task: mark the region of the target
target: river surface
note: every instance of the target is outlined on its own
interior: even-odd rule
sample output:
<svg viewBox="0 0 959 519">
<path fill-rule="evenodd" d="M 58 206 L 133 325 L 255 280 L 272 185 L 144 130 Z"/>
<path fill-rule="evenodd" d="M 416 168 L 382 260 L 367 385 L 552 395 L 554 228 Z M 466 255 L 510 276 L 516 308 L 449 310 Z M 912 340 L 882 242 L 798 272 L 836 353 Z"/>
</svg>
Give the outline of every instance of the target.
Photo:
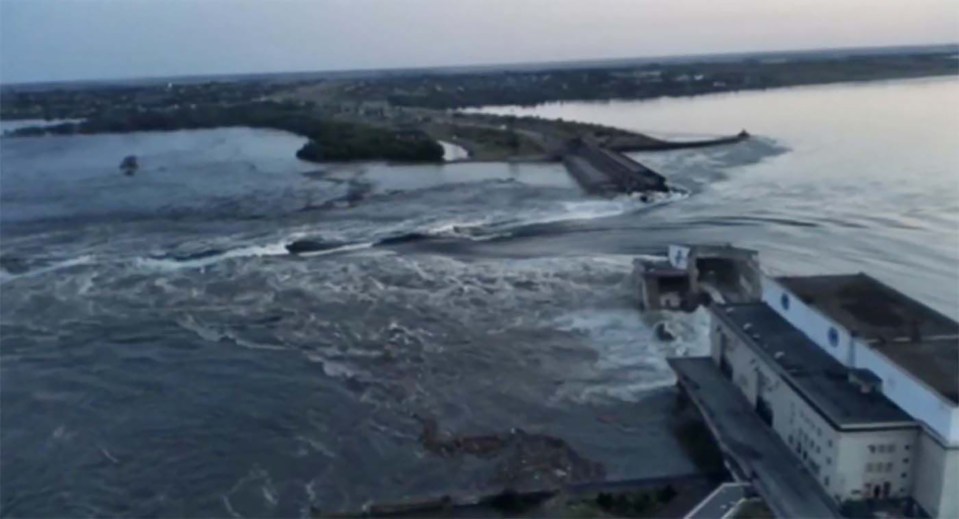
<svg viewBox="0 0 959 519">
<path fill-rule="evenodd" d="M 3 157 L 0 191 L 0 383 L 3 513 L 32 516 L 129 515 L 254 517 L 306 515 L 311 504 L 321 510 L 357 508 L 367 501 L 499 488 L 509 459 L 435 455 L 420 444 L 420 417 L 434 417 L 442 430 L 458 434 L 497 434 L 516 429 L 561 438 L 582 457 L 604 464 L 609 478 L 686 474 L 695 470 L 668 432 L 672 378 L 665 357 L 705 352 L 706 316 L 638 315 L 629 275 L 635 255 L 660 253 L 671 241 L 729 241 L 758 249 L 770 272 L 806 273 L 866 271 L 953 316 L 959 313 L 959 113 L 959 80 L 936 80 L 804 88 L 645 102 L 488 108 L 616 125 L 675 136 L 729 134 L 746 127 L 756 138 L 730 147 L 636 155 L 690 193 L 650 203 L 632 199 L 595 200 L 581 194 L 559 165 L 467 164 L 393 167 L 381 164 L 321 167 L 292 158 L 302 139 L 279 132 L 242 129 L 0 140 Z M 283 245 L 304 238 L 325 242 L 327 251 L 291 257 Z M 679 340 L 660 343 L 649 330 L 659 320 L 669 320 Z M 129 153 L 140 157 L 141 170 L 124 177 L 116 166 Z M 518 484 L 536 484 L 537 474 L 524 474 Z"/>
</svg>

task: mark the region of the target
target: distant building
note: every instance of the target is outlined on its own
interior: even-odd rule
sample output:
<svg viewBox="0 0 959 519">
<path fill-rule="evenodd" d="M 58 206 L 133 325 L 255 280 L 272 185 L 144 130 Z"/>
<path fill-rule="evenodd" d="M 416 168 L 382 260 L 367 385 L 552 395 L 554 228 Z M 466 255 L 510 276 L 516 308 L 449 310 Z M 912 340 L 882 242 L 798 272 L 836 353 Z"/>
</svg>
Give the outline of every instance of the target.
<svg viewBox="0 0 959 519">
<path fill-rule="evenodd" d="M 934 517 L 959 517 L 959 324 L 943 315 L 864 274 L 830 276 L 763 278 L 759 301 L 711 305 L 711 357 L 722 373 L 742 392 L 761 417 L 789 447 L 830 497 L 840 503 L 848 501 L 911 499 Z"/>
</svg>

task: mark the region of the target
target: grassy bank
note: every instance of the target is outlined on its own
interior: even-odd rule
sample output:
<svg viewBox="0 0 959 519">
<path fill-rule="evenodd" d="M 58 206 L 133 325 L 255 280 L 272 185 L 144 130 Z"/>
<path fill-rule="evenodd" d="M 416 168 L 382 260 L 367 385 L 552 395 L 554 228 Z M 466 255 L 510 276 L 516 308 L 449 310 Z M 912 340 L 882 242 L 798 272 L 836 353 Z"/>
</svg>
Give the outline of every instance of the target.
<svg viewBox="0 0 959 519">
<path fill-rule="evenodd" d="M 332 120 L 318 117 L 296 103 L 258 102 L 224 106 L 209 105 L 149 110 L 106 110 L 79 122 L 70 122 L 51 126 L 22 128 L 11 132 L 11 136 L 64 135 L 138 132 L 143 131 L 168 131 L 230 127 L 246 127 L 284 130 L 310 139 L 296 154 L 299 159 L 314 161 L 386 160 L 408 162 L 429 162 L 442 161 L 443 148 L 426 134 L 416 130 L 398 130 L 352 122 Z"/>
</svg>

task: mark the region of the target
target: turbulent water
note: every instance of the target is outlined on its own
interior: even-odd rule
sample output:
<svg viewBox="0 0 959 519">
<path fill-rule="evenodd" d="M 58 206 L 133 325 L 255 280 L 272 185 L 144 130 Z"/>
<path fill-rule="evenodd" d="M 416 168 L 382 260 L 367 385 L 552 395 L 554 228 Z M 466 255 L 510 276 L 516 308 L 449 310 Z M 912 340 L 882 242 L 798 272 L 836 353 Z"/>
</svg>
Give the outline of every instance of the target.
<svg viewBox="0 0 959 519">
<path fill-rule="evenodd" d="M 609 478 L 686 474 L 694 469 L 668 433 L 668 356 L 704 351 L 705 316 L 644 316 L 635 312 L 629 263 L 636 254 L 655 254 L 672 241 L 733 241 L 759 249 L 774 272 L 869 271 L 953 315 L 956 311 L 959 207 L 956 144 L 959 117 L 947 108 L 959 100 L 956 80 L 795 89 L 647 103 L 577 104 L 534 108 L 537 113 L 668 132 L 720 134 L 746 127 L 758 138 L 730 147 L 639 156 L 689 193 L 648 204 L 635 199 L 595 200 L 581 194 L 558 165 L 463 164 L 396 168 L 377 164 L 323 168 L 292 159 L 301 139 L 282 133 L 237 129 L 172 133 L 2 140 L 0 277 L 2 385 L 3 510 L 7 515 L 98 515 L 287 516 L 360 506 L 368 500 L 495 488 L 498 461 L 465 456 L 440 457 L 421 446 L 419 417 L 434 417 L 442 430 L 466 435 L 508 432 L 512 427 L 561 438 L 585 458 L 603 463 Z M 292 257 L 283 246 L 297 238 L 321 241 L 326 250 Z M 652 337 L 651 324 L 668 319 L 680 339 L 666 344 Z M 129 153 L 140 157 L 138 174 L 124 177 L 116 166 Z"/>
</svg>

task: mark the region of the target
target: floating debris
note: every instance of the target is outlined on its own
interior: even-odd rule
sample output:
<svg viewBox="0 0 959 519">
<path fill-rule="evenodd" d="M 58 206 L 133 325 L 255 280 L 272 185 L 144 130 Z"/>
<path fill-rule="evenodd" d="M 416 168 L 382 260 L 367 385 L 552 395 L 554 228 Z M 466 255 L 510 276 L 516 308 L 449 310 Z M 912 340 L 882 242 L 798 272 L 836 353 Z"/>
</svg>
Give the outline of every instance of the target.
<svg viewBox="0 0 959 519">
<path fill-rule="evenodd" d="M 119 168 L 125 175 L 132 176 L 139 168 L 138 158 L 134 155 L 127 155 L 121 162 Z"/>
</svg>

